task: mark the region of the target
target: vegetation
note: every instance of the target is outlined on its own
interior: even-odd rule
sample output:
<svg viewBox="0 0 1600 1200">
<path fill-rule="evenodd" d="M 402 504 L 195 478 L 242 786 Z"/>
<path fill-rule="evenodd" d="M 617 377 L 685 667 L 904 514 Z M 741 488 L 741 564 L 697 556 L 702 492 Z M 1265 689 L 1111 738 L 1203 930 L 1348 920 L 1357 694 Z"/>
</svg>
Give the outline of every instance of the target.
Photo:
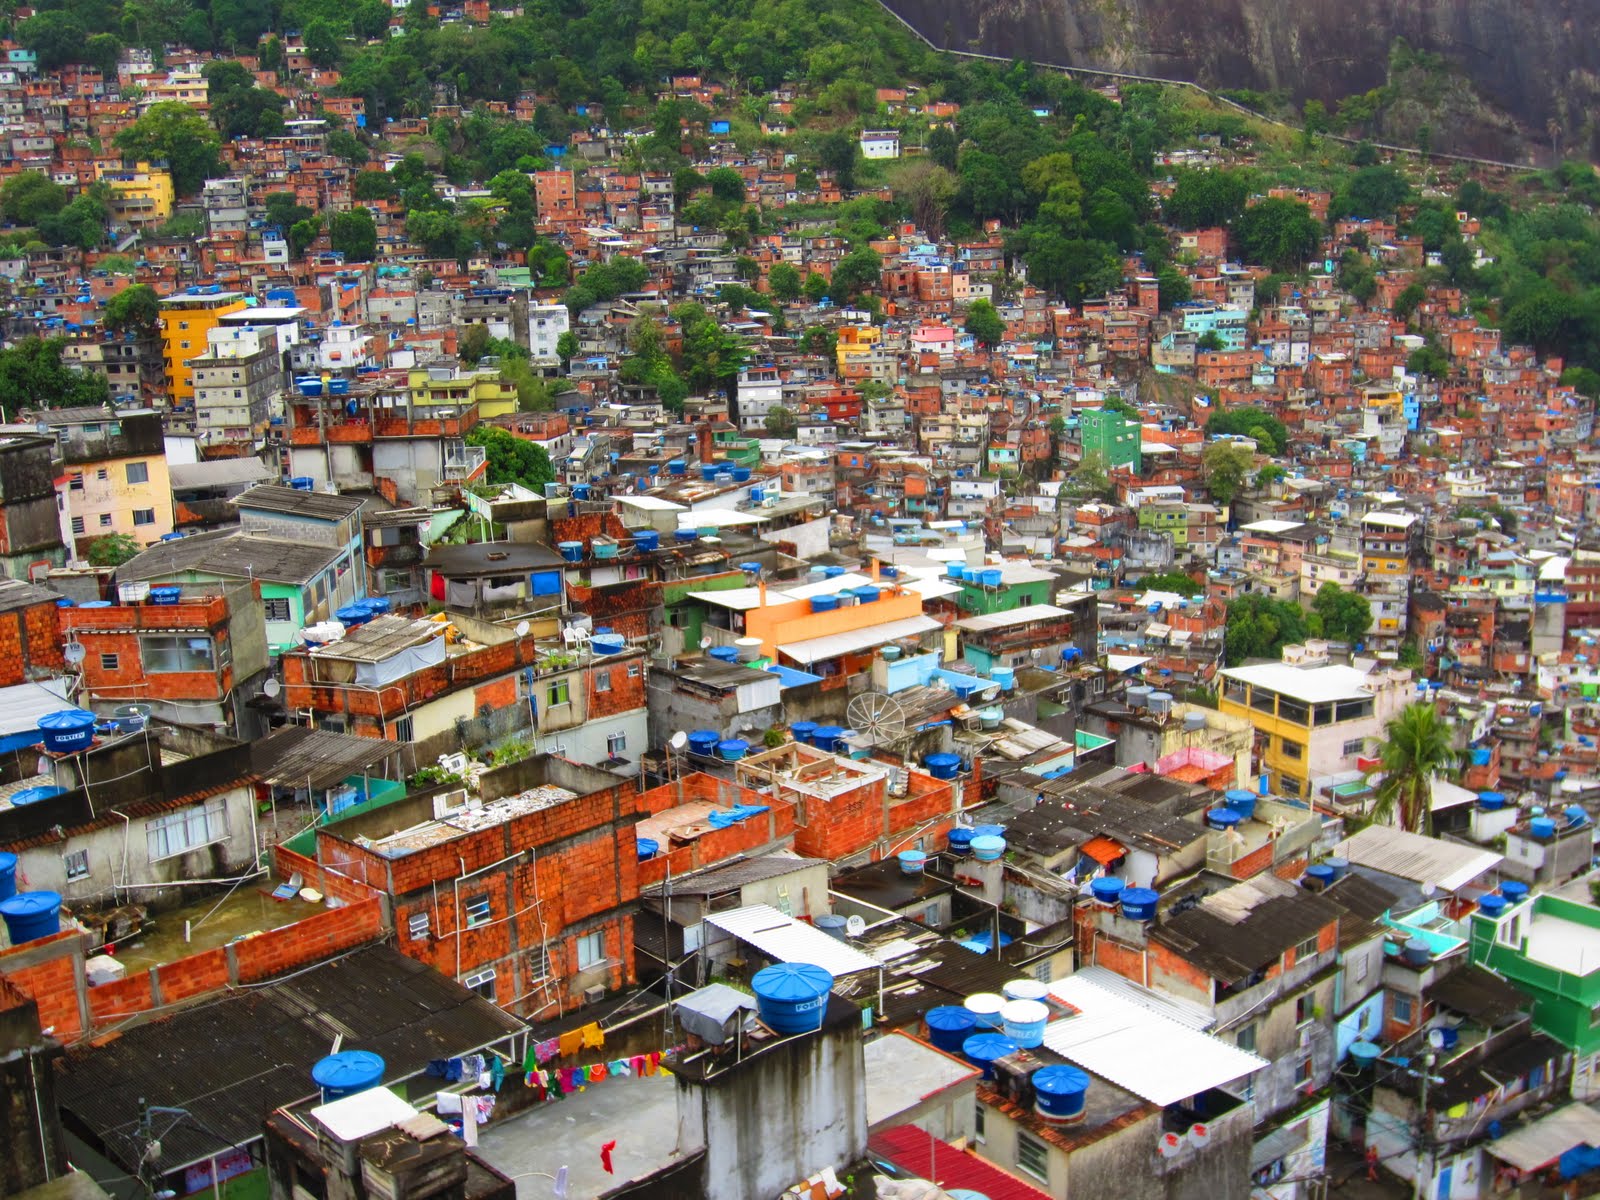
<svg viewBox="0 0 1600 1200">
<path fill-rule="evenodd" d="M 1304 615 L 1298 605 L 1292 602 L 1278 600 L 1259 594 L 1247 594 L 1232 601 L 1228 607 L 1225 634 L 1225 660 L 1229 667 L 1239 666 L 1251 658 L 1281 659 L 1282 647 L 1303 642 L 1308 633 Z"/>
<path fill-rule="evenodd" d="M 1176 571 L 1168 571 L 1144 576 L 1139 582 L 1139 587 L 1146 591 L 1170 592 L 1189 598 L 1202 594 L 1204 590 L 1203 586 L 1192 579 L 1189 575 Z"/>
<path fill-rule="evenodd" d="M 1359 643 L 1371 627 L 1373 619 L 1370 602 L 1358 593 L 1345 590 L 1335 583 L 1329 582 L 1322 585 L 1312 603 L 1312 611 L 1308 624 L 1313 634 L 1354 645 Z"/>
<path fill-rule="evenodd" d="M 1448 725 L 1432 704 L 1420 702 L 1409 705 L 1386 724 L 1384 740 L 1379 750 L 1379 780 L 1372 814 L 1375 821 L 1395 824 L 1407 831 L 1426 834 L 1431 832 L 1431 809 L 1433 781 L 1451 772 L 1458 756 L 1452 746 Z"/>
<path fill-rule="evenodd" d="M 99 538 L 91 543 L 87 551 L 87 559 L 90 565 L 100 567 L 115 567 L 120 566 L 137 556 L 143 548 L 130 534 L 114 533 Z"/>
<path fill-rule="evenodd" d="M 1216 413 L 1207 420 L 1205 431 L 1208 437 L 1241 436 L 1251 438 L 1263 454 L 1276 456 L 1284 452 L 1288 445 L 1288 429 L 1279 418 L 1261 408 L 1232 408 Z"/>
<path fill-rule="evenodd" d="M 1234 442 L 1222 441 L 1208 444 L 1202 454 L 1202 473 L 1208 492 L 1219 505 L 1229 505 L 1249 477 L 1254 464 L 1254 456 L 1250 450 Z"/>
<path fill-rule="evenodd" d="M 543 495 L 544 484 L 555 482 L 555 473 L 546 451 L 541 447 L 496 427 L 480 425 L 469 432 L 464 439 L 468 444 L 485 447 L 486 453 L 486 480 L 491 483 L 515 483 Z"/>
<path fill-rule="evenodd" d="M 62 356 L 67 339 L 29 336 L 0 352 L 0 409 L 13 419 L 20 410 L 104 405 L 109 401 L 109 390 L 105 375 L 84 371 L 64 362 Z"/>
</svg>

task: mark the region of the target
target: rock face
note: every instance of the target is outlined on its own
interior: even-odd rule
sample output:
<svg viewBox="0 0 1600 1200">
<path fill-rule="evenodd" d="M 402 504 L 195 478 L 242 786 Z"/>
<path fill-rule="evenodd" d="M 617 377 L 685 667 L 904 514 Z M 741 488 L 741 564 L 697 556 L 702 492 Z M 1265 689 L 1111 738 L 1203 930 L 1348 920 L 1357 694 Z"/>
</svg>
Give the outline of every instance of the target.
<svg viewBox="0 0 1600 1200">
<path fill-rule="evenodd" d="M 1395 39 L 1441 57 L 1470 80 L 1482 100 L 1515 120 L 1530 143 L 1549 155 L 1554 121 L 1565 156 L 1583 154 L 1595 142 L 1594 113 L 1600 109 L 1600 36 L 1596 36 L 1597 0 L 886 0 L 888 6 L 939 48 L 1191 80 L 1210 87 L 1284 90 L 1299 99 L 1320 98 L 1331 107 L 1344 97 L 1385 84 L 1389 52 Z M 1500 141 L 1471 131 L 1434 130 L 1434 148 L 1506 150 L 1505 146 L 1460 147 L 1459 139 Z"/>
</svg>

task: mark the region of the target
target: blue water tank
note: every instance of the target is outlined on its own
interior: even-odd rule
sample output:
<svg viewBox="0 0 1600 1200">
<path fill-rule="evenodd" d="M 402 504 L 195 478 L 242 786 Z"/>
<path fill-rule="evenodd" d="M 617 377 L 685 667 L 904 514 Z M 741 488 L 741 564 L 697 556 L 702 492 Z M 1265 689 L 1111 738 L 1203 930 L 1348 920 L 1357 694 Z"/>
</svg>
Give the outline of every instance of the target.
<svg viewBox="0 0 1600 1200">
<path fill-rule="evenodd" d="M 373 616 L 390 614 L 392 603 L 388 598 L 380 597 L 368 597 L 361 602 Z"/>
<path fill-rule="evenodd" d="M 848 917 L 832 914 L 823 914 L 815 917 L 813 923 L 815 927 L 836 940 L 843 941 L 848 941 Z"/>
<path fill-rule="evenodd" d="M 991 680 L 1005 690 L 1012 690 L 1015 685 L 1015 668 L 996 665 L 991 668 L 989 673 Z"/>
<path fill-rule="evenodd" d="M 83 602 L 79 607 L 86 609 L 104 609 L 113 607 L 112 602 L 105 600 L 91 600 Z"/>
<path fill-rule="evenodd" d="M 348 628 L 361 625 L 371 619 L 371 612 L 366 606 L 359 604 L 351 604 L 340 608 L 335 613 L 336 619 Z"/>
<path fill-rule="evenodd" d="M 854 591 L 858 602 L 863 604 L 877 601 L 880 596 L 880 589 L 874 586 L 865 585 L 857 587 Z"/>
<path fill-rule="evenodd" d="M 84 710 L 68 709 L 49 714 L 39 719 L 37 726 L 42 736 L 44 748 L 51 753 L 72 753 L 89 747 L 93 743 L 96 715 Z"/>
<path fill-rule="evenodd" d="M 0 900 L 7 900 L 16 894 L 15 874 L 18 859 L 14 853 L 0 851 Z"/>
<path fill-rule="evenodd" d="M 962 1006 L 939 1006 L 928 1011 L 925 1018 L 931 1043 L 940 1050 L 950 1054 L 960 1054 L 967 1038 L 973 1035 L 976 1025 L 976 1016 Z"/>
<path fill-rule="evenodd" d="M 1255 793 L 1245 789 L 1230 789 L 1225 794 L 1226 807 L 1238 814 L 1241 820 L 1247 820 L 1253 817 L 1257 801 L 1257 797 Z"/>
<path fill-rule="evenodd" d="M 659 843 L 656 839 L 642 838 L 636 838 L 637 856 L 640 861 L 652 859 L 659 851 Z"/>
<path fill-rule="evenodd" d="M 949 562 L 946 568 L 946 577 L 952 580 L 959 581 L 964 580 L 964 575 L 965 569 L 964 565 L 956 562 Z"/>
<path fill-rule="evenodd" d="M 1305 875 L 1305 881 L 1307 885 L 1312 885 L 1312 890 L 1323 890 L 1334 880 L 1333 870 L 1323 863 L 1316 863 L 1307 868 Z"/>
<path fill-rule="evenodd" d="M 1329 856 L 1323 860 L 1323 864 L 1330 869 L 1333 873 L 1331 882 L 1336 881 L 1344 876 L 1350 867 L 1347 859 L 1335 856 Z"/>
<path fill-rule="evenodd" d="M 1033 1048 L 1041 1045 L 1049 1018 L 1049 1009 L 1042 1001 L 1031 999 L 1007 1000 L 1000 1011 L 1004 1034 L 1023 1048 Z"/>
<path fill-rule="evenodd" d="M 1079 1068 L 1062 1063 L 1041 1068 L 1030 1077 L 1034 1091 L 1037 1114 L 1046 1121 L 1055 1124 L 1071 1124 L 1082 1120 L 1085 1110 L 1086 1096 L 1091 1082 L 1088 1074 Z"/>
<path fill-rule="evenodd" d="M 615 634 L 606 634 L 593 636 L 590 643 L 593 654 L 603 656 L 621 653 L 626 647 L 626 640 L 623 635 Z"/>
<path fill-rule="evenodd" d="M 827 565 L 822 568 L 824 578 L 831 579 L 842 577 L 846 573 L 845 568 L 835 565 Z"/>
<path fill-rule="evenodd" d="M 1007 831 L 1007 826 L 996 824 L 982 824 L 974 826 L 974 837 L 988 836 L 993 837 L 1004 837 Z"/>
<path fill-rule="evenodd" d="M 1409 937 L 1402 946 L 1402 956 L 1407 963 L 1415 967 L 1426 966 L 1431 959 L 1432 953 L 1430 945 L 1426 940 L 1419 937 Z"/>
<path fill-rule="evenodd" d="M 728 663 L 737 662 L 738 650 L 732 646 L 713 646 L 707 652 L 708 656 L 715 660 Z"/>
<path fill-rule="evenodd" d="M 74 607 L 74 601 L 69 597 L 61 597 L 56 602 L 58 608 L 69 608 Z"/>
<path fill-rule="evenodd" d="M 691 752 L 709 756 L 714 752 L 717 742 L 721 740 L 720 735 L 716 731 L 706 730 L 697 730 L 689 733 L 688 741 Z"/>
<path fill-rule="evenodd" d="M 999 587 L 1002 581 L 1003 575 L 1001 569 L 982 569 L 979 573 L 979 582 L 986 587 Z"/>
<path fill-rule="evenodd" d="M 314 490 L 314 481 L 313 477 L 298 476 L 300 477 L 291 477 L 288 482 L 289 487 L 294 490 L 306 491 L 310 491 Z"/>
<path fill-rule="evenodd" d="M 970 843 L 973 856 L 978 862 L 985 862 L 996 861 L 1002 857 L 1006 849 L 1006 842 L 1004 838 L 988 836 L 975 836 Z"/>
<path fill-rule="evenodd" d="M 1102 905 L 1113 906 L 1117 904 L 1126 885 L 1124 880 L 1108 876 L 1102 876 L 1091 881 L 1090 890 L 1093 899 Z"/>
<path fill-rule="evenodd" d="M 718 471 L 718 464 L 714 462 L 705 462 L 700 464 L 700 470 L 703 481 L 713 481 Z"/>
<path fill-rule="evenodd" d="M 584 544 L 580 541 L 562 541 L 557 543 L 557 550 L 565 561 L 574 563 L 581 562 L 584 554 Z"/>
<path fill-rule="evenodd" d="M 679 543 L 686 543 L 696 541 L 699 536 L 698 530 L 693 527 L 681 527 L 674 531 L 674 540 Z"/>
<path fill-rule="evenodd" d="M 1471 761 L 1473 766 L 1486 766 L 1490 763 L 1492 755 L 1491 749 L 1479 747 L 1471 750 Z"/>
<path fill-rule="evenodd" d="M 1507 880 L 1500 883 L 1499 892 L 1504 899 L 1508 907 L 1516 904 L 1527 898 L 1530 889 L 1528 884 L 1517 880 Z"/>
<path fill-rule="evenodd" d="M 1481 914 L 1493 918 L 1498 918 L 1508 906 L 1507 900 L 1503 895 L 1495 893 L 1485 893 L 1478 899 L 1478 909 Z"/>
<path fill-rule="evenodd" d="M 996 1076 L 994 1065 L 995 1061 L 1016 1053 L 1020 1048 L 1014 1040 L 999 1033 L 988 1032 L 976 1034 L 966 1039 L 962 1047 L 962 1052 L 967 1059 L 982 1070 L 984 1079 L 993 1080 Z"/>
<path fill-rule="evenodd" d="M 668 460 L 667 467 L 669 475 L 676 476 L 684 476 L 687 472 L 687 464 L 685 460 L 681 459 Z"/>
<path fill-rule="evenodd" d="M 732 762 L 741 760 L 748 753 L 749 746 L 747 742 L 741 739 L 729 739 L 718 742 L 717 749 L 719 757 L 726 761 Z"/>
<path fill-rule="evenodd" d="M 1141 922 L 1151 921 L 1155 917 L 1160 896 L 1154 889 L 1140 888 L 1126 888 L 1120 893 L 1121 914 L 1128 919 Z"/>
<path fill-rule="evenodd" d="M 831 595 L 818 595 L 810 598 L 810 610 L 814 613 L 830 612 L 838 608 L 839 604 L 837 596 Z"/>
<path fill-rule="evenodd" d="M 1569 827 L 1575 827 L 1583 824 L 1589 818 L 1586 811 L 1581 805 L 1569 805 L 1563 811 Z"/>
<path fill-rule="evenodd" d="M 181 588 L 176 586 L 150 587 L 147 598 L 147 604 L 158 606 L 177 606 L 181 600 Z"/>
<path fill-rule="evenodd" d="M 590 497 L 591 489 L 589 484 L 574 484 L 572 490 L 572 495 L 575 500 L 588 500 Z"/>
<path fill-rule="evenodd" d="M 1502 793 L 1491 791 L 1479 792 L 1478 799 L 1479 808 L 1483 811 L 1498 811 L 1504 808 L 1507 799 Z"/>
<path fill-rule="evenodd" d="M 0 919 L 4 920 L 9 940 L 13 946 L 53 936 L 60 931 L 59 916 L 63 898 L 57 893 L 48 890 L 15 894 L 0 902 Z"/>
<path fill-rule="evenodd" d="M 1549 840 L 1554 837 L 1556 830 L 1555 820 L 1547 817 L 1534 817 L 1528 823 L 1529 831 L 1532 836 L 1539 840 Z"/>
<path fill-rule="evenodd" d="M 1349 1049 L 1354 1064 L 1358 1070 L 1368 1069 L 1377 1063 L 1382 1053 L 1381 1046 L 1365 1040 L 1352 1043 Z"/>
<path fill-rule="evenodd" d="M 827 999 L 834 982 L 833 975 L 821 967 L 805 963 L 779 963 L 764 968 L 751 979 L 751 989 L 755 993 L 759 1018 L 777 1033 L 787 1035 L 810 1032 L 819 1028 L 827 1006 Z"/>
<path fill-rule="evenodd" d="M 1230 808 L 1217 808 L 1207 811 L 1206 816 L 1206 823 L 1214 830 L 1225 831 L 1238 825 L 1241 819 L 1238 813 Z"/>
<path fill-rule="evenodd" d="M 962 761 L 959 755 L 948 753 L 936 753 L 927 755 L 924 760 L 924 765 L 930 775 L 937 779 L 946 780 L 955 779 L 959 773 Z"/>
<path fill-rule="evenodd" d="M 812 740 L 814 732 L 817 726 L 815 722 L 805 721 L 796 721 L 791 724 L 790 733 L 794 742 L 809 744 Z"/>
<path fill-rule="evenodd" d="M 740 483 L 747 482 L 751 479 L 752 473 L 751 468 L 742 466 L 735 466 L 732 471 L 733 480 Z"/>
<path fill-rule="evenodd" d="M 971 829 L 967 827 L 958 826 L 952 828 L 948 835 L 948 850 L 955 857 L 967 857 L 971 851 L 970 843 L 974 835 Z"/>
<path fill-rule="evenodd" d="M 385 1066 L 383 1058 L 369 1051 L 353 1050 L 330 1055 L 318 1061 L 311 1071 L 312 1078 L 321 1090 L 323 1103 L 369 1090 L 382 1082 Z"/>
<path fill-rule="evenodd" d="M 66 793 L 66 789 L 56 785 L 41 785 L 20 790 L 11 796 L 11 802 L 14 807 L 21 807 L 41 802 Z"/>
<path fill-rule="evenodd" d="M 923 874 L 928 856 L 924 852 L 917 850 L 907 850 L 900 852 L 897 856 L 901 874 L 907 876 L 919 876 Z"/>
<path fill-rule="evenodd" d="M 659 548 L 659 533 L 654 530 L 637 530 L 634 536 L 635 546 L 638 551 L 653 551 Z"/>
<path fill-rule="evenodd" d="M 840 752 L 843 748 L 841 744 L 844 731 L 843 727 L 831 725 L 817 725 L 813 731 L 812 740 L 813 744 L 816 748 L 831 752 Z"/>
</svg>

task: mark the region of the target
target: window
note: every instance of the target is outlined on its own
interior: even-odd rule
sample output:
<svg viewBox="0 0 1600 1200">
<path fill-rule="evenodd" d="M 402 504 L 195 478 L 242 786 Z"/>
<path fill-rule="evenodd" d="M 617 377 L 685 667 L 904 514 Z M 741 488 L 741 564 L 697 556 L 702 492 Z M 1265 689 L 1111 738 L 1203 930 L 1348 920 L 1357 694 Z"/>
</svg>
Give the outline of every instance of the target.
<svg viewBox="0 0 1600 1200">
<path fill-rule="evenodd" d="M 627 677 L 631 679 L 640 677 L 641 671 L 641 666 L 637 663 L 628 664 L 627 671 Z"/>
<path fill-rule="evenodd" d="M 269 621 L 277 621 L 288 622 L 292 619 L 290 602 L 288 598 L 272 598 L 263 600 L 265 619 Z"/>
<path fill-rule="evenodd" d="M 136 526 L 150 525 L 155 523 L 155 513 L 154 509 L 137 509 L 133 511 L 133 524 Z"/>
<path fill-rule="evenodd" d="M 165 636 L 146 636 L 140 640 L 142 662 L 147 673 L 212 672 L 215 668 L 212 641 L 207 637 Z"/>
<path fill-rule="evenodd" d="M 1309 1056 L 1300 1062 L 1296 1072 L 1296 1086 L 1307 1086 L 1313 1082 L 1313 1064 Z"/>
<path fill-rule="evenodd" d="M 530 982 L 549 978 L 551 974 L 548 948 L 542 945 L 529 951 L 529 978 Z"/>
<path fill-rule="evenodd" d="M 66 853 L 63 857 L 66 878 L 68 882 L 84 879 L 90 875 L 87 849 Z"/>
<path fill-rule="evenodd" d="M 491 903 L 487 892 L 473 896 L 469 896 L 465 903 L 465 924 L 467 928 L 474 928 L 488 923 L 492 920 Z"/>
<path fill-rule="evenodd" d="M 103 513 L 99 515 L 99 523 L 102 528 L 110 527 L 113 521 L 112 514 L 108 513 Z"/>
<path fill-rule="evenodd" d="M 220 798 L 201 804 L 197 804 L 151 820 L 146 825 L 148 855 L 151 862 L 170 858 L 227 838 L 227 818 L 223 802 Z"/>
<path fill-rule="evenodd" d="M 131 462 L 125 465 L 126 481 L 130 485 L 147 483 L 149 479 L 148 464 L 143 462 Z"/>
<path fill-rule="evenodd" d="M 83 476 L 79 473 L 74 473 L 69 476 L 69 486 L 71 490 L 82 491 L 84 487 Z"/>
<path fill-rule="evenodd" d="M 981 1103 L 977 1103 L 975 1107 L 974 1122 L 974 1140 L 980 1144 L 985 1142 L 985 1125 L 986 1107 Z"/>
<path fill-rule="evenodd" d="M 546 697 L 546 706 L 551 708 L 568 704 L 570 700 L 570 683 L 566 680 L 558 680 L 550 683 L 547 688 Z"/>
<path fill-rule="evenodd" d="M 84 534 L 86 527 L 84 518 L 80 516 L 72 517 L 71 524 L 72 532 L 79 535 Z"/>
<path fill-rule="evenodd" d="M 96 472 L 96 477 L 98 481 L 108 481 L 109 477 L 109 472 L 108 468 L 99 468 Z"/>
<path fill-rule="evenodd" d="M 1295 998 L 1295 1020 L 1297 1026 L 1304 1025 L 1313 1020 L 1315 1011 L 1314 998 L 1308 991 Z"/>
<path fill-rule="evenodd" d="M 1298 760 L 1303 757 L 1303 748 L 1299 743 L 1286 738 L 1280 740 L 1281 751 L 1286 758 Z"/>
<path fill-rule="evenodd" d="M 598 673 L 594 676 L 595 684 L 595 691 L 598 693 L 609 692 L 612 688 L 611 672 L 608 670 Z"/>
<path fill-rule="evenodd" d="M 1235 1045 L 1241 1050 L 1252 1053 L 1256 1050 L 1257 1038 L 1257 1027 L 1255 1022 L 1250 1022 L 1239 1029 L 1235 1036 Z"/>
<path fill-rule="evenodd" d="M 426 910 L 409 915 L 407 922 L 408 937 L 413 940 L 418 940 L 427 937 L 429 930 L 429 914 Z"/>
<path fill-rule="evenodd" d="M 1301 793 L 1302 783 L 1298 778 L 1280 773 L 1279 782 L 1280 789 L 1284 795 L 1298 797 Z"/>
<path fill-rule="evenodd" d="M 118 653 L 101 653 L 99 656 L 101 670 L 107 672 L 115 672 L 119 669 L 120 661 Z"/>
<path fill-rule="evenodd" d="M 1313 956 L 1318 952 L 1318 938 L 1314 936 L 1297 944 L 1294 948 L 1294 957 L 1297 962 Z"/>
<path fill-rule="evenodd" d="M 1413 1002 L 1410 997 L 1396 994 L 1393 998 L 1392 1005 L 1392 1019 L 1399 1023 L 1409 1025 L 1413 1018 Z"/>
<path fill-rule="evenodd" d="M 1365 747 L 1365 738 L 1358 738 L 1344 742 L 1342 750 L 1342 755 L 1347 757 L 1361 754 Z"/>
<path fill-rule="evenodd" d="M 1017 1168 L 1040 1180 L 1048 1180 L 1048 1152 L 1044 1143 L 1033 1136 L 1019 1129 L 1017 1133 L 1016 1162 Z"/>
<path fill-rule="evenodd" d="M 476 993 L 485 999 L 493 1002 L 495 998 L 494 991 L 494 983 L 498 974 L 492 967 L 467 975 L 462 980 L 463 986 Z"/>
<path fill-rule="evenodd" d="M 580 936 L 577 940 L 577 966 L 580 971 L 603 963 L 605 959 L 605 936 L 603 931 L 598 931 Z"/>
<path fill-rule="evenodd" d="M 607 749 L 608 755 L 615 756 L 626 750 L 626 735 L 622 732 L 615 732 L 607 735 Z"/>
</svg>

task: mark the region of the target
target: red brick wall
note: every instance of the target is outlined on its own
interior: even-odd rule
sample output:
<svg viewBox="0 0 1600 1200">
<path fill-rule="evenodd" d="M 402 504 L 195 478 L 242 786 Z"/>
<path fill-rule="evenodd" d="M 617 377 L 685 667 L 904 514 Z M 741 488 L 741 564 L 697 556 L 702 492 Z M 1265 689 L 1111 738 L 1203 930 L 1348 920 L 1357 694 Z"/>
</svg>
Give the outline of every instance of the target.
<svg viewBox="0 0 1600 1200">
<path fill-rule="evenodd" d="M 52 601 L 0 615 L 0 686 L 12 686 L 26 681 L 30 676 L 30 667 L 35 675 L 44 673 L 46 669 L 62 669 L 63 663 L 59 616 L 61 610 Z"/>
<path fill-rule="evenodd" d="M 74 929 L 0 953 L 0 972 L 17 990 L 34 999 L 38 1007 L 40 1026 L 62 1042 L 73 1042 L 85 1032 L 78 1002 L 78 980 L 75 967 L 75 955 L 83 936 Z M 8 965 L 7 959 L 33 958 L 48 946 L 57 951 L 50 956 L 24 966 Z"/>
<path fill-rule="evenodd" d="M 891 849 L 904 849 L 896 841 L 909 841 L 917 830 L 916 836 L 933 837 L 948 831 L 953 820 L 954 793 L 951 785 L 914 770 L 909 771 L 908 796 L 897 799 L 888 798 L 885 780 L 872 781 L 859 788 L 824 800 L 806 799 L 804 827 L 795 829 L 795 849 L 806 856 L 839 859 L 871 849 L 874 859 L 881 856 L 874 843 L 886 838 Z M 939 814 L 951 814 L 951 819 L 937 820 Z"/>
<path fill-rule="evenodd" d="M 613 662 L 603 659 L 590 669 L 591 681 L 589 685 L 589 713 L 592 720 L 644 707 L 647 702 L 643 662 L 641 657 L 630 660 L 624 659 Z M 609 676 L 610 691 L 601 691 L 596 680 L 603 675 Z M 630 678 L 627 671 L 630 663 L 639 669 L 634 677 Z"/>
</svg>

